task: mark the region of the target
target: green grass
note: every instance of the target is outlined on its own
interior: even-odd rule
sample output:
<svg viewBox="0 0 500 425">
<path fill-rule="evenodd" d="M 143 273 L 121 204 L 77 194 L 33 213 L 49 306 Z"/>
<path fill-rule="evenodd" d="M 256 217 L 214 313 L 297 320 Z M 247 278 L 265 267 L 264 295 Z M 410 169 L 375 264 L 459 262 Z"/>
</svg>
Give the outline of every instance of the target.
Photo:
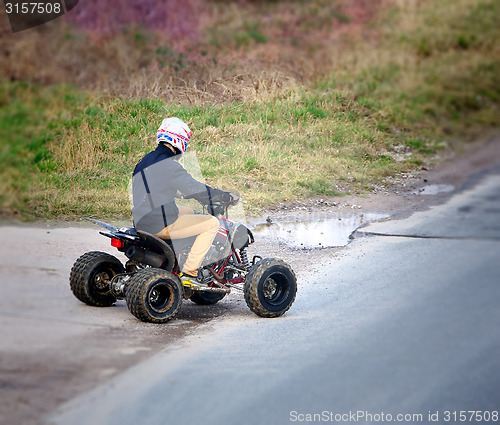
<svg viewBox="0 0 500 425">
<path fill-rule="evenodd" d="M 295 93 L 263 103 L 235 103 L 224 105 L 190 107 L 166 104 L 158 100 L 128 100 L 116 98 L 96 98 L 78 94 L 70 88 L 51 89 L 27 85 L 8 84 L 2 87 L 3 91 L 16 92 L 16 101 L 10 101 L 2 109 L 2 162 L 11 165 L 3 169 L 2 181 L 7 182 L 10 190 L 2 191 L 2 202 L 5 207 L 19 210 L 27 217 L 52 217 L 97 214 L 127 215 L 129 209 L 126 188 L 134 165 L 145 153 L 154 148 L 156 129 L 164 116 L 175 115 L 189 122 L 196 133 L 190 147 L 197 152 L 203 173 L 209 184 L 235 188 L 241 191 L 255 208 L 282 200 L 319 194 L 338 195 L 335 179 L 351 174 L 353 181 L 366 181 L 382 172 L 391 173 L 393 164 L 377 154 L 387 143 L 376 126 L 362 115 L 355 104 L 345 105 L 339 96 L 327 94 Z M 32 140 L 31 134 L 40 135 Z"/>
<path fill-rule="evenodd" d="M 177 116 L 188 122 L 195 135 L 189 148 L 196 152 L 207 183 L 217 187 L 233 187 L 242 193 L 251 211 L 278 202 L 316 195 L 339 196 L 347 192 L 365 192 L 385 176 L 417 168 L 458 136 L 464 137 L 485 128 L 499 126 L 500 78 L 499 31 L 494 16 L 500 16 L 500 3 L 495 1 L 449 0 L 440 3 L 426 2 L 416 10 L 396 7 L 384 11 L 377 22 L 379 38 L 376 42 L 356 41 L 343 54 L 343 60 L 311 83 L 279 91 L 271 96 L 244 101 L 175 103 L 155 98 L 133 99 L 92 94 L 66 85 L 41 86 L 31 83 L 0 83 L 0 159 L 2 164 L 0 201 L 4 215 L 19 211 L 23 218 L 87 216 L 129 218 L 127 186 L 135 163 L 155 146 L 156 129 L 165 116 Z M 257 21 L 249 20 L 231 38 L 239 46 L 265 44 L 272 41 Z M 182 57 L 165 48 L 155 51 L 159 61 L 179 69 L 183 67 Z M 410 149 L 413 154 L 402 162 L 396 161 L 393 148 L 402 145 Z"/>
</svg>

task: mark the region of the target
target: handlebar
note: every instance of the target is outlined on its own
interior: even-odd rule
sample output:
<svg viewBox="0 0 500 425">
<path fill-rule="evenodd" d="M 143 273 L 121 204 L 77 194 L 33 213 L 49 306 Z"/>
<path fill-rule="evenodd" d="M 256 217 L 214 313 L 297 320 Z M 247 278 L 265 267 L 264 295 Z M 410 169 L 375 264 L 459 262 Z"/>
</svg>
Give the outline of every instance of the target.
<svg viewBox="0 0 500 425">
<path fill-rule="evenodd" d="M 228 214 L 228 208 L 238 204 L 240 200 L 238 196 L 234 194 L 230 194 L 230 200 L 226 201 L 213 201 L 208 204 L 203 204 L 204 211 L 211 215 L 217 216 L 222 215 L 227 218 Z"/>
<path fill-rule="evenodd" d="M 214 201 L 210 201 L 207 203 L 199 201 L 203 208 L 203 212 L 211 215 L 218 216 L 222 216 L 228 217 L 228 208 L 238 204 L 240 200 L 239 196 L 233 193 L 230 193 L 230 199 L 225 201 L 224 200 Z M 179 193 L 181 199 L 190 199 L 194 196 L 186 195 L 180 195 Z"/>
</svg>

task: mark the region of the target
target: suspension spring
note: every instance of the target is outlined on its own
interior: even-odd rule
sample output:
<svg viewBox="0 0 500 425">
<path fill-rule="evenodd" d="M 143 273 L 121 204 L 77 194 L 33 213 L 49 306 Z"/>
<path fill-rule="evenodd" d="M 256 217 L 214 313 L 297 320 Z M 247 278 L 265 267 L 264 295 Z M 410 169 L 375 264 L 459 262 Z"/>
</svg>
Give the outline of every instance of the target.
<svg viewBox="0 0 500 425">
<path fill-rule="evenodd" d="M 246 250 L 246 248 L 240 250 L 240 254 L 241 262 L 244 268 L 244 269 L 248 271 L 250 267 L 250 262 L 249 264 L 248 256 Z"/>
</svg>

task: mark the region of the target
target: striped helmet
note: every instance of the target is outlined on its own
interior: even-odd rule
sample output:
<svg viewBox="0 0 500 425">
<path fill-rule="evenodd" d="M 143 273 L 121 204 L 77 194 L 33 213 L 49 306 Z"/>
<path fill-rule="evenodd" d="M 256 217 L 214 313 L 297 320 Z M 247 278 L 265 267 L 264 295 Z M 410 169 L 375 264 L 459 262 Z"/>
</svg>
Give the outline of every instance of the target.
<svg viewBox="0 0 500 425">
<path fill-rule="evenodd" d="M 182 155 L 186 150 L 192 133 L 187 124 L 180 119 L 175 117 L 171 117 L 163 120 L 157 132 L 157 142 L 160 143 L 164 142 L 170 144 Z"/>
</svg>

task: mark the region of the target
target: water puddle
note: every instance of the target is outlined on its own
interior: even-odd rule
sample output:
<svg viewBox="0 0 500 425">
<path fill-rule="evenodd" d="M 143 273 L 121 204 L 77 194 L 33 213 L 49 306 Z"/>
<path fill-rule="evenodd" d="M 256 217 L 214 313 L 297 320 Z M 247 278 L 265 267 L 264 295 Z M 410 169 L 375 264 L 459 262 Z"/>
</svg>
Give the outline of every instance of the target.
<svg viewBox="0 0 500 425">
<path fill-rule="evenodd" d="M 348 244 L 350 235 L 363 224 L 383 219 L 388 217 L 388 215 L 369 213 L 362 214 L 340 215 L 333 218 L 307 221 L 289 222 L 276 222 L 256 224 L 251 230 L 258 235 L 280 240 L 287 244 L 289 247 L 308 249 L 313 248 L 336 247 L 344 246 Z"/>
<path fill-rule="evenodd" d="M 440 193 L 446 193 L 451 192 L 455 190 L 455 188 L 453 185 L 445 184 L 436 184 L 432 185 L 424 186 L 420 188 L 413 191 L 412 192 L 413 194 L 420 195 L 436 195 Z"/>
</svg>

